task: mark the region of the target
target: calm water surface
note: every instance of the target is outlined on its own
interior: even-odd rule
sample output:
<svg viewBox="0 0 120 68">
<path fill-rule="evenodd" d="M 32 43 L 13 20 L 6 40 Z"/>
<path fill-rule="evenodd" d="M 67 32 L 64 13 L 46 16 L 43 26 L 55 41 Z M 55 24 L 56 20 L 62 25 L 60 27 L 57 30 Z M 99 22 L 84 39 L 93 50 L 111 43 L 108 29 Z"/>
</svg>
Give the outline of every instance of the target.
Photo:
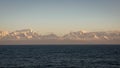
<svg viewBox="0 0 120 68">
<path fill-rule="evenodd" d="M 57 45 L 59 46 L 53 45 L 22 45 L 12 46 L 8 45 L 6 46 L 0 46 L 0 68 L 18 68 L 16 67 L 23 68 L 120 68 L 120 46 L 116 45 L 83 45 Z"/>
</svg>

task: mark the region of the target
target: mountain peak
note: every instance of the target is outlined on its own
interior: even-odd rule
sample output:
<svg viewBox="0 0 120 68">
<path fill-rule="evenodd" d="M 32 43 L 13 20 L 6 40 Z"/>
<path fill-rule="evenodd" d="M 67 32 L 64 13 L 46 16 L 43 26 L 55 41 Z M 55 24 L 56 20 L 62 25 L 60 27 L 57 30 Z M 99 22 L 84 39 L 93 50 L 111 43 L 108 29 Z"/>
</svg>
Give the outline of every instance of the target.
<svg viewBox="0 0 120 68">
<path fill-rule="evenodd" d="M 87 33 L 87 31 L 83 30 L 78 31 L 82 33 Z"/>
</svg>

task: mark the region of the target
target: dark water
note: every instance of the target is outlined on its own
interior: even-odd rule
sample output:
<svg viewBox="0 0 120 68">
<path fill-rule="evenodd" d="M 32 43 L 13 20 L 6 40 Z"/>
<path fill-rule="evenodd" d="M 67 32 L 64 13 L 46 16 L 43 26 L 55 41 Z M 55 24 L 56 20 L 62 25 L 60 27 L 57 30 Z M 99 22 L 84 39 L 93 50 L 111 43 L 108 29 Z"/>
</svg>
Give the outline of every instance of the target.
<svg viewBox="0 0 120 68">
<path fill-rule="evenodd" d="M 120 46 L 112 45 L 93 45 L 95 46 L 89 45 L 64 45 L 60 46 L 50 45 L 41 45 L 37 46 L 31 45 L 32 46 L 27 45 L 23 46 L 24 45 L 15 46 L 11 46 L 7 45 L 9 46 L 0 46 L 0 68 L 19 68 L 120 68 Z"/>
</svg>

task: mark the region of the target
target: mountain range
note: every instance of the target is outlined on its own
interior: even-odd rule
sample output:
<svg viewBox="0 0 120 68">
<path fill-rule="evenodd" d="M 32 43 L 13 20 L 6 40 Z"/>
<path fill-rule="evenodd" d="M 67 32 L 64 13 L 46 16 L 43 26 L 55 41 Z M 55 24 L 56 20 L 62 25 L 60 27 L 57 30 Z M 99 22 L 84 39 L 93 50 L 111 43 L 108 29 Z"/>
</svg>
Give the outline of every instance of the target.
<svg viewBox="0 0 120 68">
<path fill-rule="evenodd" d="M 0 40 L 53 40 L 51 39 L 56 40 L 120 40 L 120 31 L 108 31 L 94 32 L 81 31 L 71 32 L 62 36 L 59 36 L 53 33 L 45 35 L 41 35 L 35 32 L 30 29 L 24 29 L 20 30 L 17 30 L 12 32 L 4 31 L 0 31 Z"/>
</svg>

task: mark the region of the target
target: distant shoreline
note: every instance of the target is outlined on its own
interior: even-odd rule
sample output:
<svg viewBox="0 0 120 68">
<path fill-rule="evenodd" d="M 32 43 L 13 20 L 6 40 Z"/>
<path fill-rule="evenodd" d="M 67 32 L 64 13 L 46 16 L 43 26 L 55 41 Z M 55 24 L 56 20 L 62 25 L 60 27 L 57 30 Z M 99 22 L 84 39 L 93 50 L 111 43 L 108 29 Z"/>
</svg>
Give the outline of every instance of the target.
<svg viewBox="0 0 120 68">
<path fill-rule="evenodd" d="M 120 40 L 4 40 L 0 40 L 0 45 L 21 45 L 26 44 L 24 45 L 28 44 L 33 45 L 46 44 L 120 44 L 120 41 L 119 43 Z"/>
</svg>

